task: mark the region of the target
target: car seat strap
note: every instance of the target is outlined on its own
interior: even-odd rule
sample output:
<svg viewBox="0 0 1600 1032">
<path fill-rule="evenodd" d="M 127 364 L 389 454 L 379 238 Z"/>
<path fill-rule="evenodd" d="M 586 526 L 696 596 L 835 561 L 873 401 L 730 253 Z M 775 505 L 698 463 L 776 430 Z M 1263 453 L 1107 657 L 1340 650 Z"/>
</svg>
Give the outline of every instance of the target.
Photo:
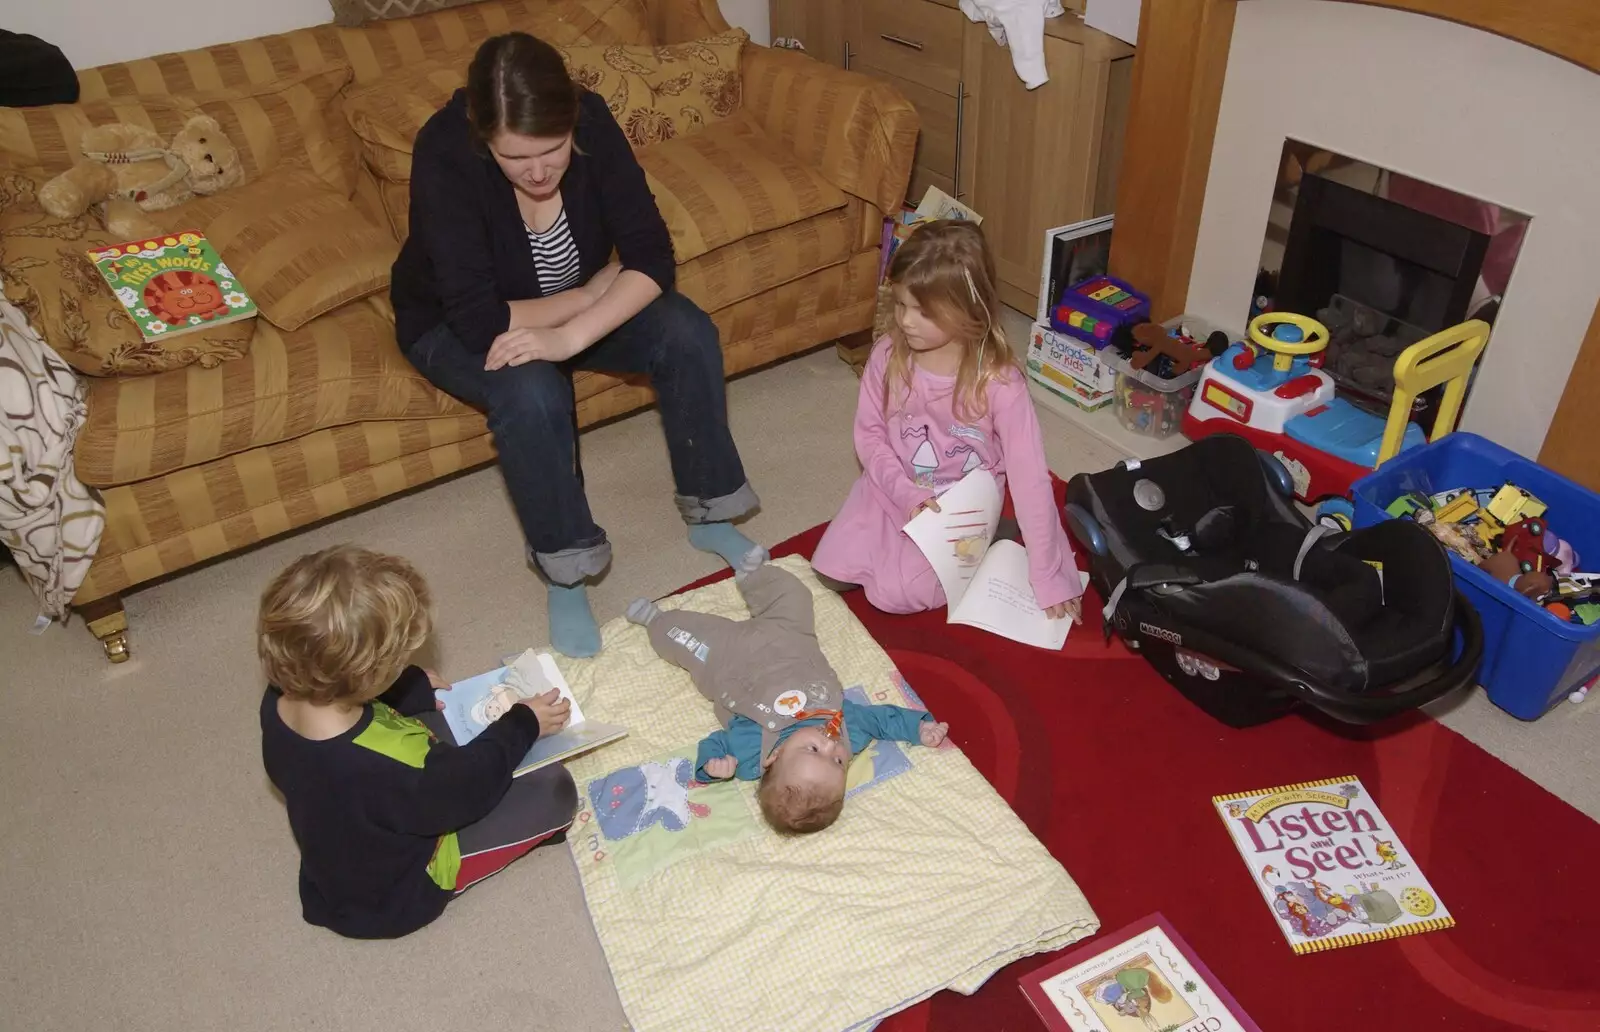
<svg viewBox="0 0 1600 1032">
<path fill-rule="evenodd" d="M 1324 524 L 1316 524 L 1309 529 L 1301 544 L 1294 563 L 1292 576 L 1295 581 L 1300 580 L 1303 563 L 1318 540 L 1327 535 L 1334 532 L 1335 529 Z"/>
</svg>

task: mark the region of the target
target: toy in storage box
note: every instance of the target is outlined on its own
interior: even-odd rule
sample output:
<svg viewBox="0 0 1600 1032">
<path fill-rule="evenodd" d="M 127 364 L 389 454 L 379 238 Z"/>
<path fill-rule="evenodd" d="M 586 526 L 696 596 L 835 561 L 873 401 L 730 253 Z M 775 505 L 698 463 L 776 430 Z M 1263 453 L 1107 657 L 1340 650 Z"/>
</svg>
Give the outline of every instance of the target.
<svg viewBox="0 0 1600 1032">
<path fill-rule="evenodd" d="M 1558 620 L 1541 606 L 1454 553 L 1450 558 L 1458 586 L 1481 617 L 1485 644 L 1478 677 L 1494 704 L 1520 719 L 1533 721 L 1600 672 L 1600 623 L 1585 625 Z M 1600 497 L 1562 476 L 1472 433 L 1456 432 L 1419 448 L 1407 449 L 1352 485 L 1355 527 L 1367 527 L 1390 517 L 1385 510 L 1408 491 L 1426 495 L 1458 488 L 1494 488 L 1510 482 L 1546 504 L 1546 519 L 1580 556 L 1600 557 Z"/>
<path fill-rule="evenodd" d="M 1166 438 L 1179 430 L 1193 394 L 1195 384 L 1203 372 L 1203 364 L 1198 363 L 1176 375 L 1162 377 L 1161 372 L 1171 366 L 1158 360 L 1141 368 L 1134 366 L 1138 354 L 1149 341 L 1141 337 L 1133 356 L 1127 358 L 1113 347 L 1101 353 L 1102 363 L 1116 374 L 1113 392 L 1113 410 L 1124 427 L 1133 432 L 1156 438 Z M 1161 324 L 1168 337 L 1182 339 L 1180 329 L 1188 333 L 1190 339 L 1203 342 L 1213 331 L 1213 327 L 1196 317 L 1185 315 Z M 1136 327 L 1136 337 L 1144 331 Z"/>
<path fill-rule="evenodd" d="M 1057 331 L 1044 324 L 1035 324 L 1031 332 L 1026 364 L 1030 377 L 1054 394 L 1083 409 L 1090 411 L 1098 410 L 1111 402 L 1116 375 L 1102 363 L 1102 355 L 1089 345 Z"/>
<path fill-rule="evenodd" d="M 1050 326 L 1103 350 L 1110 343 L 1117 329 L 1147 321 L 1150 314 L 1150 299 L 1128 283 L 1107 275 L 1101 275 L 1068 287 L 1050 312 Z"/>
</svg>

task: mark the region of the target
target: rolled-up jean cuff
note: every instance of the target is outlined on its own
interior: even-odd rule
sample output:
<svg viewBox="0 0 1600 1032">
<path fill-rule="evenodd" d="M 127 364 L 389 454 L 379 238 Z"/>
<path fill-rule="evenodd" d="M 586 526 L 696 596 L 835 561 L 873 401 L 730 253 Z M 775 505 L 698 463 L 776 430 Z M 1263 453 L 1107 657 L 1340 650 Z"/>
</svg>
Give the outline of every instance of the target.
<svg viewBox="0 0 1600 1032">
<path fill-rule="evenodd" d="M 685 523 L 691 525 L 730 521 L 753 512 L 759 507 L 759 498 L 746 480 L 735 492 L 715 498 L 705 499 L 675 495 L 674 500 Z"/>
<path fill-rule="evenodd" d="M 552 553 L 530 552 L 531 557 L 541 573 L 550 583 L 565 586 L 575 585 L 587 578 L 600 575 L 611 562 L 612 550 L 609 541 L 603 538 L 596 544 L 566 549 Z"/>
</svg>

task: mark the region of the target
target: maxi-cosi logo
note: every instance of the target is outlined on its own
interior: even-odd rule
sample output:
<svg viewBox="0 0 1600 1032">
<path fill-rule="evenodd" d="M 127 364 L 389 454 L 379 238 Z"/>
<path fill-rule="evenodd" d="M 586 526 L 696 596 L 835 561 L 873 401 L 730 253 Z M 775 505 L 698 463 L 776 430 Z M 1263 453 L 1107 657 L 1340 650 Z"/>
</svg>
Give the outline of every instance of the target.
<svg viewBox="0 0 1600 1032">
<path fill-rule="evenodd" d="M 1139 625 L 1140 631 L 1144 634 L 1165 640 L 1175 645 L 1182 645 L 1182 637 L 1178 633 L 1141 621 Z"/>
</svg>

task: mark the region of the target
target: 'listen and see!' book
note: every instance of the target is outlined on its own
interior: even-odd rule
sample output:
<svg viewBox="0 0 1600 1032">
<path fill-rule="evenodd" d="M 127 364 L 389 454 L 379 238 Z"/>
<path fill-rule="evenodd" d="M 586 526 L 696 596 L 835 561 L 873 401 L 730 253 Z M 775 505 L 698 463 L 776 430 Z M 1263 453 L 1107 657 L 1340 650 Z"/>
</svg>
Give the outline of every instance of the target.
<svg viewBox="0 0 1600 1032">
<path fill-rule="evenodd" d="M 1452 927 L 1455 921 L 1363 784 L 1353 776 L 1214 797 L 1215 806 L 1263 897 L 1296 955 Z"/>
</svg>

